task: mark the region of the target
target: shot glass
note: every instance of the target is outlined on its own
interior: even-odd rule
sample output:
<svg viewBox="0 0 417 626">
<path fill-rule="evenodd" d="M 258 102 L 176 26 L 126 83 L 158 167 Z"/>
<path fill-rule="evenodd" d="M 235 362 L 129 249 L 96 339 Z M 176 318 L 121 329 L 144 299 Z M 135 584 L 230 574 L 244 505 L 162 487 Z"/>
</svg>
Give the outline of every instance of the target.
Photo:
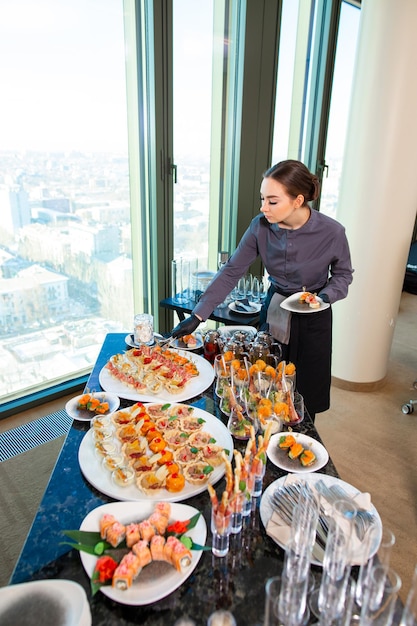
<svg viewBox="0 0 417 626">
<path fill-rule="evenodd" d="M 299 422 L 303 421 L 304 417 L 304 399 L 302 395 L 298 392 L 294 392 L 294 397 L 293 401 L 296 414 L 297 414 L 298 418 L 297 422 Z"/>
<path fill-rule="evenodd" d="M 232 511 L 227 511 L 224 513 L 213 507 L 211 515 L 212 545 L 212 554 L 217 557 L 222 557 L 226 556 L 229 550 L 229 541 L 232 525 Z"/>
<path fill-rule="evenodd" d="M 243 517 L 247 517 L 251 514 L 252 508 L 252 497 L 250 493 L 251 492 L 245 491 L 247 492 L 242 492 L 243 494 L 243 500 L 242 513 Z"/>
<path fill-rule="evenodd" d="M 232 513 L 231 528 L 231 534 L 238 534 L 242 530 L 243 522 L 243 514 L 244 496 L 243 492 L 237 492 L 233 497 L 231 504 Z"/>
<path fill-rule="evenodd" d="M 251 480 L 251 497 L 257 497 L 262 494 L 263 484 L 263 480 L 265 473 L 266 466 L 264 462 L 260 459 L 256 459 L 252 465 Z"/>
</svg>

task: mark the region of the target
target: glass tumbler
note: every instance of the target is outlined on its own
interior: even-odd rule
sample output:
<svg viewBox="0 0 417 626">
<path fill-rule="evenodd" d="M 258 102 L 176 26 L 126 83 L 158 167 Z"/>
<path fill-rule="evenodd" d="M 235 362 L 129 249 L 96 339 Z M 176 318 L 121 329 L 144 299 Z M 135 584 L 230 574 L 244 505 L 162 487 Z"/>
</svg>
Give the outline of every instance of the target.
<svg viewBox="0 0 417 626">
<path fill-rule="evenodd" d="M 153 325 L 153 315 L 145 313 L 141 313 L 134 316 L 134 340 L 136 344 L 141 345 L 149 345 L 153 344 L 154 340 Z"/>
<path fill-rule="evenodd" d="M 232 525 L 232 511 L 221 512 L 217 508 L 213 507 L 211 514 L 212 545 L 212 552 L 215 557 L 225 557 L 229 550 L 229 541 Z"/>
</svg>

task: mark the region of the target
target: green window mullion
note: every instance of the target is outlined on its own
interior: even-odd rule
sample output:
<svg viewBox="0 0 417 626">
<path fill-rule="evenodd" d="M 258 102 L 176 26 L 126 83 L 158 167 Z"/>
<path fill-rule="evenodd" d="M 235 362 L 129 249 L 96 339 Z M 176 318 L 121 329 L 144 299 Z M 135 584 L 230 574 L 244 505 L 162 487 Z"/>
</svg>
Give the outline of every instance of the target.
<svg viewBox="0 0 417 626">
<path fill-rule="evenodd" d="M 315 7 L 316 13 L 314 21 L 314 30 L 312 34 L 310 74 L 308 78 L 309 87 L 306 104 L 306 112 L 304 126 L 304 144 L 301 158 L 307 166 L 321 178 L 325 164 L 324 159 L 334 66 L 338 27 L 340 15 L 341 0 L 320 0 Z"/>
</svg>

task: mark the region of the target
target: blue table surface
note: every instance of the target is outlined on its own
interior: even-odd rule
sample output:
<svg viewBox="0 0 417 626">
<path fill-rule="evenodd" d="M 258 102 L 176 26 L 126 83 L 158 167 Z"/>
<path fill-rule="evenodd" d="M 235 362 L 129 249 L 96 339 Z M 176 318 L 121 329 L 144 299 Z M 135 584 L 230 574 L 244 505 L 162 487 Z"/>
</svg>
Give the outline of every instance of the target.
<svg viewBox="0 0 417 626">
<path fill-rule="evenodd" d="M 67 544 L 63 530 L 78 529 L 86 515 L 95 508 L 113 500 L 98 491 L 83 477 L 78 460 L 79 446 L 89 427 L 89 423 L 74 421 L 69 431 L 10 581 L 14 584 L 30 580 L 61 578 L 77 581 L 86 590 L 94 625 L 142 624 L 146 626 L 164 626 L 185 615 L 191 616 L 197 625 L 205 626 L 208 615 L 216 609 L 221 608 L 231 610 L 240 626 L 261 626 L 263 619 L 265 582 L 268 577 L 279 573 L 282 567 L 283 551 L 266 533 L 259 516 L 259 498 L 254 504 L 253 513 L 243 531 L 234 537 L 228 557 L 217 559 L 209 552 L 204 552 L 195 571 L 180 588 L 152 605 L 130 607 L 113 602 L 100 593 L 91 597 L 90 582 L 82 566 L 78 552 Z M 86 386 L 90 390 L 100 390 L 99 373 L 111 355 L 127 349 L 124 339 L 125 333 L 108 333 Z M 225 421 L 219 409 L 217 400 L 212 387 L 188 402 Z M 205 492 L 189 499 L 187 503 L 200 510 L 208 524 L 208 542 L 212 539 L 209 526 L 210 506 L 209 495 Z M 264 487 L 287 473 L 268 461 L 264 481 Z M 321 440 L 308 415 L 295 429 Z M 319 471 L 336 477 L 337 472 L 330 458 L 328 464 Z M 122 400 L 122 406 L 131 405 L 131 401 Z M 223 490 L 220 483 L 219 493 Z"/>
</svg>

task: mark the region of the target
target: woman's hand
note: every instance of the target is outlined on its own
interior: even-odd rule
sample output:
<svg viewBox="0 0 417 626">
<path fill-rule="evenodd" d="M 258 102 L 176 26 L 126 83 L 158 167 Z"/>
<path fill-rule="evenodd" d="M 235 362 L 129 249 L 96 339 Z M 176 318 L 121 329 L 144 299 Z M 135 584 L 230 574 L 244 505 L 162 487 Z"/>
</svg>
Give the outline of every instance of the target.
<svg viewBox="0 0 417 626">
<path fill-rule="evenodd" d="M 192 334 L 196 329 L 202 321 L 196 315 L 192 314 L 192 315 L 181 322 L 173 329 L 171 334 L 175 339 L 183 337 L 185 335 Z"/>
</svg>

